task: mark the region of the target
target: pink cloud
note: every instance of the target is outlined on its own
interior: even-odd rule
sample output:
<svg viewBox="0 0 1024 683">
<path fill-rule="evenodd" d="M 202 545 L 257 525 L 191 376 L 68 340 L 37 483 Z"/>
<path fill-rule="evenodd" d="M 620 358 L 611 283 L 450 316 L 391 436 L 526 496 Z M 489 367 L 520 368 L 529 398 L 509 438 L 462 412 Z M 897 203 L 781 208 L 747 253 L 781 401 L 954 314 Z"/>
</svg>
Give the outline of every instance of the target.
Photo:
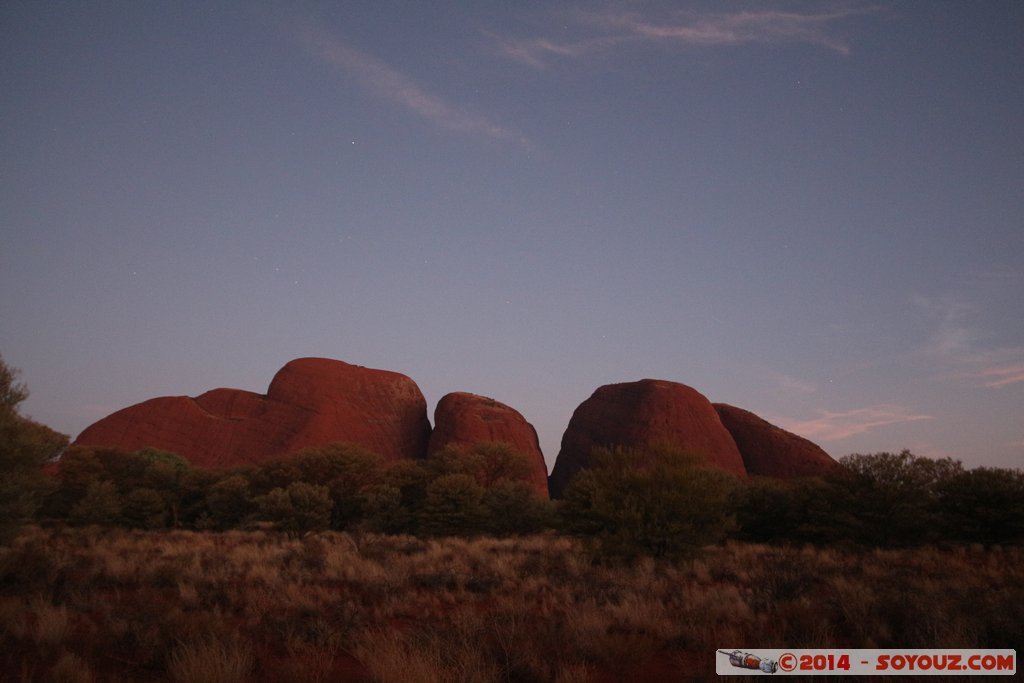
<svg viewBox="0 0 1024 683">
<path fill-rule="evenodd" d="M 841 440 L 885 426 L 915 421 L 934 419 L 929 415 L 916 413 L 906 407 L 892 404 L 880 404 L 874 406 L 846 411 L 836 412 L 822 410 L 818 411 L 820 416 L 814 419 L 801 421 L 783 419 L 778 422 L 785 428 L 807 438 L 828 441 Z"/>
<path fill-rule="evenodd" d="M 685 44 L 700 45 L 734 45 L 748 43 L 806 43 L 821 46 L 845 55 L 850 53 L 850 47 L 843 41 L 828 35 L 825 30 L 831 22 L 847 17 L 850 13 L 803 14 L 792 12 L 770 11 L 743 12 L 700 19 L 689 23 L 667 24 L 655 24 L 643 22 L 632 23 L 629 27 L 636 34 L 651 38 L 670 40 Z"/>
<path fill-rule="evenodd" d="M 988 368 L 981 371 L 977 374 L 982 378 L 990 378 L 984 382 L 984 386 L 990 388 L 999 388 L 1020 382 L 1024 382 L 1024 364 L 1018 365 Z"/>
<path fill-rule="evenodd" d="M 576 23 L 606 33 L 602 35 L 561 42 L 543 38 L 516 40 L 489 34 L 496 42 L 498 52 L 517 61 L 539 68 L 546 66 L 546 57 L 576 58 L 629 42 L 668 43 L 691 46 L 727 46 L 745 44 L 801 43 L 815 45 L 845 55 L 851 52 L 847 42 L 828 33 L 831 25 L 843 19 L 876 11 L 875 7 L 831 12 L 807 13 L 776 11 L 749 11 L 692 18 L 674 21 L 657 21 L 636 13 L 583 12 L 576 15 Z"/>
</svg>

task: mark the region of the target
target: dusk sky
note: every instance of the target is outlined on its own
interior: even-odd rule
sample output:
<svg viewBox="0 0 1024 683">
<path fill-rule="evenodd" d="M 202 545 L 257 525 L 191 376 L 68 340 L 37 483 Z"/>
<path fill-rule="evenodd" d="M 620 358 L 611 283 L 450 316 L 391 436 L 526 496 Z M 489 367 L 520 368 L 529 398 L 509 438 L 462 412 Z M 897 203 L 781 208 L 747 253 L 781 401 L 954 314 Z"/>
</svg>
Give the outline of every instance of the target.
<svg viewBox="0 0 1024 683">
<path fill-rule="evenodd" d="M 484 394 L 515 407 L 536 427 L 550 469 L 572 411 L 600 385 L 649 378 L 679 381 L 809 438 L 834 456 L 909 448 L 920 455 L 957 457 L 969 466 L 1024 467 L 1024 7 L 1022 2 L 261 2 L 66 2 L 7 0 L 0 4 L 0 351 L 32 391 L 24 412 L 71 436 L 116 409 L 160 395 L 193 395 L 221 386 L 264 392 L 277 369 L 298 356 L 321 356 L 408 374 L 427 396 L 428 412 L 450 390 Z"/>
</svg>

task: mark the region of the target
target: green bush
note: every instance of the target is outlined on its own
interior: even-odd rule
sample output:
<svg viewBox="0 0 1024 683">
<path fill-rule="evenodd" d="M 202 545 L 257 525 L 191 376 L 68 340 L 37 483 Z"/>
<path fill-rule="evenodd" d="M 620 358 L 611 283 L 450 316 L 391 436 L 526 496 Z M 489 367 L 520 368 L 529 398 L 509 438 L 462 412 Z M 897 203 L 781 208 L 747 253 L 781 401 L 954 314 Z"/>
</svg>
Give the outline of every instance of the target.
<svg viewBox="0 0 1024 683">
<path fill-rule="evenodd" d="M 338 530 L 345 530 L 359 523 L 366 515 L 366 491 L 384 482 L 385 474 L 385 464 L 381 456 L 357 445 L 346 443 L 335 443 L 326 446 L 307 448 L 291 455 L 264 463 L 255 469 L 250 475 L 253 491 L 258 494 L 265 494 L 276 488 L 287 488 L 291 483 L 302 482 L 323 486 L 328 489 L 331 501 L 331 527 Z"/>
<path fill-rule="evenodd" d="M 844 481 L 828 481 L 817 478 L 809 478 L 796 481 L 786 481 L 765 477 L 751 477 L 742 486 L 737 495 L 737 537 L 742 540 L 761 543 L 774 543 L 781 542 L 826 544 L 847 539 L 857 524 L 850 511 L 849 492 Z"/>
<path fill-rule="evenodd" d="M 592 467 L 577 474 L 566 490 L 560 509 L 563 527 L 566 531 L 592 538 L 599 557 L 632 559 L 643 555 L 674 558 L 691 555 L 701 546 L 718 542 L 734 527 L 734 493 L 738 485 L 734 477 L 723 472 L 701 467 L 695 458 L 670 448 L 616 448 L 594 450 Z"/>
<path fill-rule="evenodd" d="M 242 473 L 234 473 L 224 478 L 210 486 L 206 494 L 206 508 L 208 509 L 211 526 L 216 529 L 226 529 L 238 526 L 254 512 L 256 505 L 253 498 L 249 479 Z"/>
<path fill-rule="evenodd" d="M 868 455 L 856 454 L 844 457 L 839 462 L 845 466 L 846 476 L 833 480 L 831 488 L 836 510 L 845 514 L 836 520 L 849 522 L 847 528 L 838 528 L 835 534 L 866 545 L 881 546 L 910 546 L 938 540 L 943 536 L 942 521 L 937 511 L 938 498 L 946 483 L 963 472 L 961 462 L 947 458 L 936 460 L 917 456 L 905 449 L 897 455 L 886 452 Z"/>
<path fill-rule="evenodd" d="M 989 545 L 1024 543 L 1024 471 L 1000 468 L 979 468 L 961 472 L 944 480 L 938 487 L 936 507 L 947 537 L 952 540 Z"/>
<path fill-rule="evenodd" d="M 298 537 L 310 532 L 326 530 L 330 526 L 331 502 L 329 490 L 324 486 L 298 481 L 290 484 L 285 488 L 275 488 L 267 494 L 256 499 L 260 519 L 273 523 L 277 529 L 287 532 L 289 536 Z"/>
<path fill-rule="evenodd" d="M 546 498 L 539 497 L 530 484 L 524 481 L 502 479 L 485 491 L 481 501 L 484 528 L 488 533 L 500 536 L 537 533 L 551 527 L 554 522 L 554 511 L 552 503 Z"/>
<path fill-rule="evenodd" d="M 964 469 L 959 460 L 922 458 L 906 450 L 899 453 L 856 454 L 840 459 L 845 469 L 823 480 L 809 479 L 793 482 L 754 478 L 744 486 L 738 505 L 739 539 L 761 542 L 837 543 L 879 547 L 896 547 L 943 543 L 1018 544 L 1024 542 L 1024 471 L 998 468 Z"/>
<path fill-rule="evenodd" d="M 116 525 L 123 522 L 123 500 L 115 485 L 110 480 L 95 480 L 88 484 L 85 494 L 71 509 L 68 519 L 72 524 L 83 525 Z"/>
<path fill-rule="evenodd" d="M 471 476 L 464 474 L 450 474 L 437 477 L 426 486 L 426 496 L 421 515 L 422 530 L 429 535 L 473 535 L 481 530 L 483 519 L 482 499 L 485 491 Z"/>
<path fill-rule="evenodd" d="M 123 509 L 123 516 L 126 523 L 131 527 L 143 529 L 159 529 L 167 527 L 168 515 L 167 503 L 161 493 L 152 488 L 138 488 L 133 490 L 124 498 Z"/>
<path fill-rule="evenodd" d="M 158 493 L 170 518 L 168 523 L 175 528 L 182 525 L 182 512 L 188 492 L 189 474 L 192 470 L 190 463 L 182 457 L 176 454 L 155 449 L 145 449 L 138 452 L 137 457 L 145 464 L 139 484 L 139 488 L 147 488 Z"/>
<path fill-rule="evenodd" d="M 34 515 L 49 481 L 42 473 L 43 466 L 58 455 L 67 444 L 67 437 L 19 414 L 19 406 L 29 396 L 25 384 L 17 382 L 18 372 L 8 366 L 0 356 L 0 544 L 6 544 L 15 537 L 23 523 Z"/>
<path fill-rule="evenodd" d="M 363 495 L 363 507 L 365 514 L 361 526 L 365 531 L 390 534 L 396 534 L 408 532 L 412 527 L 412 517 L 408 509 L 402 505 L 402 490 L 390 484 L 379 484 L 368 489 Z"/>
<path fill-rule="evenodd" d="M 482 442 L 468 448 L 450 445 L 431 455 L 425 464 L 435 477 L 450 474 L 464 474 L 470 476 L 482 487 L 487 489 L 502 481 L 525 481 L 530 477 L 531 465 L 527 457 L 505 442 Z"/>
</svg>

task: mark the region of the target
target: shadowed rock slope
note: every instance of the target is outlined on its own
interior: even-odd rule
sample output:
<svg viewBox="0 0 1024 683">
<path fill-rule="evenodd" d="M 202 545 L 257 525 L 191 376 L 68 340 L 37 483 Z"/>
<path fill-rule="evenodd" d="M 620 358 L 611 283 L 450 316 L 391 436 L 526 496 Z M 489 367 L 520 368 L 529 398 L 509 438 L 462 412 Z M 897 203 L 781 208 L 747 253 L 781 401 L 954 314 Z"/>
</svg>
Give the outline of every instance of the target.
<svg viewBox="0 0 1024 683">
<path fill-rule="evenodd" d="M 841 466 L 823 450 L 811 441 L 773 425 L 751 412 L 727 404 L 717 403 L 713 405 L 723 424 L 732 436 L 738 447 L 748 474 L 787 479 L 825 475 Z"/>
</svg>

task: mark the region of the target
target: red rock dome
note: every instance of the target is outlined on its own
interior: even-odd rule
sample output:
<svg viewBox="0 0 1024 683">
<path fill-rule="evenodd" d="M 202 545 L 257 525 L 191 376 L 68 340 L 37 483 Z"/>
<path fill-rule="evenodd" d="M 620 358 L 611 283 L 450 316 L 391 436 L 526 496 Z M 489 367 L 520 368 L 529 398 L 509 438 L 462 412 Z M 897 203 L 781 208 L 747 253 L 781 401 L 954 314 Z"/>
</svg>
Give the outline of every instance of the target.
<svg viewBox="0 0 1024 683">
<path fill-rule="evenodd" d="M 391 460 L 423 457 L 430 432 L 425 399 L 416 384 L 404 375 L 321 358 L 302 358 L 287 363 L 274 377 L 266 395 L 235 389 L 214 389 L 194 398 L 181 396 L 156 398 L 122 409 L 86 428 L 72 445 L 101 446 L 130 451 L 151 447 L 177 453 L 199 467 L 226 467 L 261 462 L 307 447 L 339 442 L 356 443 Z"/>
<path fill-rule="evenodd" d="M 671 445 L 701 457 L 707 464 L 741 476 L 747 474 L 739 451 L 709 400 L 694 389 L 682 384 L 661 380 L 646 379 L 634 382 L 601 386 L 576 409 L 563 436 L 561 447 L 549 480 L 549 486 L 552 497 L 560 497 L 570 480 L 580 470 L 590 465 L 590 452 L 596 447 L 617 446 L 638 447 L 656 445 Z"/>
<path fill-rule="evenodd" d="M 476 445 L 486 443 L 505 443 L 526 457 L 530 465 L 530 472 L 527 480 L 538 494 L 546 498 L 548 494 L 547 471 L 535 429 L 520 413 L 508 406 L 492 399 L 469 393 L 458 392 L 445 395 L 438 403 L 435 412 L 435 425 L 429 441 L 428 456 L 450 446 L 469 449 Z"/>
</svg>

